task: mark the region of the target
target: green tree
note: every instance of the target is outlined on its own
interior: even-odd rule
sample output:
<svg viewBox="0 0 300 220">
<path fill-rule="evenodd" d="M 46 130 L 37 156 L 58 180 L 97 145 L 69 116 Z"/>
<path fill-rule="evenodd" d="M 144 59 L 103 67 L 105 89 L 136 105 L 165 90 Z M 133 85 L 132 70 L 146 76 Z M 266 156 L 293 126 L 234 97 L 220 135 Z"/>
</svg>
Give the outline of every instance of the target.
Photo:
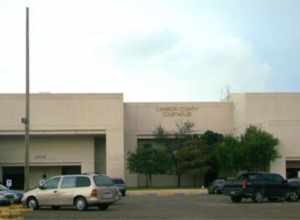
<svg viewBox="0 0 300 220">
<path fill-rule="evenodd" d="M 243 160 L 243 153 L 239 139 L 233 136 L 229 135 L 225 136 L 223 142 L 218 144 L 217 148 L 215 152 L 215 158 L 217 159 L 218 165 L 222 174 L 226 176 L 233 176 L 235 175 L 242 169 L 244 161 Z"/>
<path fill-rule="evenodd" d="M 204 142 L 205 141 L 206 144 L 211 147 L 215 147 L 217 144 L 222 142 L 224 138 L 225 137 L 221 134 L 210 130 L 205 131 L 201 136 L 201 138 Z"/>
<path fill-rule="evenodd" d="M 177 187 L 181 187 L 182 168 L 180 167 L 177 155 L 177 151 L 181 149 L 186 146 L 187 142 L 188 142 L 192 139 L 193 135 L 193 129 L 194 125 L 192 122 L 186 121 L 185 122 L 177 123 L 176 126 L 176 131 L 174 135 L 174 140 L 168 146 L 169 150 L 167 151 L 171 152 L 171 156 L 173 161 L 174 167 L 174 173 L 177 177 Z"/>
<path fill-rule="evenodd" d="M 280 157 L 278 152 L 277 147 L 279 140 L 269 133 L 263 130 L 253 126 L 248 127 L 245 132 L 238 138 L 231 136 L 226 136 L 221 144 L 218 145 L 216 152 L 216 157 L 220 168 L 225 175 L 234 175 L 241 171 L 268 171 L 271 162 L 275 160 Z"/>
<path fill-rule="evenodd" d="M 171 174 L 175 174 L 177 177 L 177 186 L 180 187 L 181 185 L 181 176 L 182 176 L 180 168 L 178 167 L 178 163 L 177 159 L 176 154 L 177 151 L 185 146 L 187 141 L 191 140 L 193 131 L 192 129 L 194 125 L 192 122 L 186 121 L 185 122 L 177 123 L 176 126 L 176 130 L 175 132 L 171 134 L 165 131 L 163 127 L 160 124 L 153 132 L 153 133 L 155 140 L 154 139 L 155 144 L 160 146 L 166 150 L 169 155 L 171 159 L 171 165 L 168 173 Z"/>
<path fill-rule="evenodd" d="M 194 135 L 192 139 L 188 142 L 184 143 L 187 144 L 176 152 L 177 168 L 177 172 L 179 175 L 188 174 L 194 176 L 194 185 L 196 185 L 196 180 L 203 176 L 207 171 L 209 168 L 208 162 L 209 158 L 209 146 L 202 140 L 196 135 Z"/>
<path fill-rule="evenodd" d="M 218 164 L 215 151 L 216 151 L 218 144 L 222 143 L 224 139 L 224 135 L 210 130 L 208 130 L 201 134 L 201 140 L 203 140 L 209 147 L 209 158 L 207 163 L 209 168 L 205 174 L 204 177 L 204 185 L 206 186 L 210 185 L 211 182 L 218 177 L 220 168 L 219 169 L 219 164 Z"/>
<path fill-rule="evenodd" d="M 146 185 L 147 187 L 152 186 L 152 175 L 157 174 L 165 174 L 170 168 L 170 162 L 171 160 L 168 153 L 163 149 L 159 148 L 156 148 L 150 145 L 146 145 L 148 146 L 138 146 L 136 152 L 129 152 L 127 160 L 128 161 L 127 165 L 130 172 L 134 173 L 143 174 L 146 176 Z"/>
<path fill-rule="evenodd" d="M 259 170 L 267 171 L 269 169 L 270 163 L 280 157 L 278 152 L 277 147 L 279 140 L 269 133 L 265 131 L 254 126 L 250 126 L 241 137 L 241 141 L 245 164 L 244 163 L 244 168 L 248 170 L 258 171 Z"/>
<path fill-rule="evenodd" d="M 160 145 L 166 149 L 170 148 L 168 146 L 171 142 L 171 134 L 169 134 L 160 124 L 158 127 L 157 126 L 153 132 L 154 139 L 154 143 Z"/>
</svg>

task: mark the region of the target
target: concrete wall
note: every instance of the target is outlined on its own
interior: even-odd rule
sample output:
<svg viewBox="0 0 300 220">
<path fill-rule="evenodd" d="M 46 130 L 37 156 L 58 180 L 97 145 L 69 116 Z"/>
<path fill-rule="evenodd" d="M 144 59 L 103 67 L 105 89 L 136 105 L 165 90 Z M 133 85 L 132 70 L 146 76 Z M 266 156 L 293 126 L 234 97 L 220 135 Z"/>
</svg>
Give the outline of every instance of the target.
<svg viewBox="0 0 300 220">
<path fill-rule="evenodd" d="M 300 151 L 299 147 L 300 139 L 299 133 L 300 135 L 300 121 L 270 121 L 265 127 L 265 129 L 272 133 L 275 136 L 280 139 L 280 143 L 278 147 L 279 152 L 281 157 L 271 164 L 271 169 L 273 172 L 277 172 L 283 174 L 281 175 L 286 176 L 286 162 L 291 161 L 300 161 Z"/>
<path fill-rule="evenodd" d="M 239 134 L 244 131 L 244 129 L 250 125 L 255 125 L 273 134 L 281 141 L 278 149 L 282 157 L 271 164 L 271 171 L 281 173 L 284 177 L 286 174 L 286 161 L 293 160 L 300 160 L 300 149 L 298 146 L 300 142 L 300 138 L 299 134 L 300 130 L 300 93 L 247 93 L 243 94 L 235 94 L 231 95 L 230 99 L 234 106 L 235 130 L 235 134 Z"/>
<path fill-rule="evenodd" d="M 105 139 L 103 138 L 99 138 L 95 140 L 95 172 L 98 173 L 105 174 L 106 170 L 106 146 Z"/>
<path fill-rule="evenodd" d="M 31 185 L 36 183 L 41 178 L 43 173 L 34 173 L 37 171 L 47 168 L 46 173 L 48 177 L 52 175 L 57 175 L 61 174 L 59 166 L 76 165 L 80 165 L 82 172 L 94 172 L 94 141 L 93 137 L 82 137 L 78 136 L 60 137 L 53 137 L 34 137 L 31 139 L 30 154 L 30 163 L 33 171 L 31 178 Z M 24 166 L 24 139 L 20 137 L 0 137 L 0 166 Z M 50 167 L 56 167 L 54 172 L 51 171 L 55 168 L 47 169 Z M 41 169 L 34 168 L 36 167 L 41 167 Z"/>
<path fill-rule="evenodd" d="M 47 135 L 52 132 L 56 132 L 80 134 L 82 132 L 89 132 L 95 134 L 106 134 L 106 173 L 111 176 L 124 177 L 124 151 L 123 98 L 122 94 L 33 94 L 31 97 L 31 128 L 32 132 L 41 132 Z M 24 126 L 21 122 L 21 118 L 25 115 L 24 111 L 25 105 L 24 95 L 12 94 L 2 94 L 0 97 L 0 134 L 19 132 L 24 130 Z M 82 170 L 94 171 L 94 161 L 88 161 L 89 166 Z M 68 157 L 67 153 L 64 157 Z"/>
<path fill-rule="evenodd" d="M 172 103 L 123 103 L 123 94 L 35 94 L 31 96 L 31 132 L 40 134 L 33 139 L 31 161 L 37 166 L 45 165 L 58 166 L 62 163 L 81 164 L 83 173 L 104 170 L 109 175 L 115 177 L 125 177 L 129 186 L 136 186 L 138 182 L 137 175 L 131 174 L 125 169 L 127 153 L 135 150 L 138 138 L 151 138 L 152 132 L 157 126 L 161 125 L 169 132 L 174 132 L 176 128 L 176 123 L 182 123 L 189 120 L 195 124 L 194 132 L 201 133 L 208 129 L 225 134 L 233 133 L 237 135 L 244 131 L 250 124 L 258 126 L 272 133 L 280 139 L 279 151 L 282 157 L 271 165 L 271 169 L 285 175 L 285 162 L 291 160 L 300 160 L 300 151 L 298 147 L 300 127 L 300 93 L 245 93 L 241 94 L 232 94 L 229 98 L 229 102 L 202 102 L 196 103 L 192 102 Z M 25 104 L 24 95 L 12 94 L 0 94 L 0 164 L 14 164 L 19 165 L 23 163 L 24 145 L 22 136 L 24 127 L 20 120 L 24 115 Z M 173 176 L 164 176 L 154 177 L 154 185 L 174 185 L 177 179 Z M 105 137 L 106 146 L 97 148 L 94 144 L 94 137 Z M 99 162 L 104 160 L 104 152 L 106 156 L 104 165 Z M 185 183 L 190 183 L 188 179 Z"/>
<path fill-rule="evenodd" d="M 40 165 L 44 164 L 48 166 L 59 165 L 78 164 L 82 166 L 82 172 L 94 172 L 94 141 L 93 137 L 87 137 L 71 136 L 69 137 L 31 137 L 30 156 L 30 161 L 32 165 Z M 0 137 L 0 147 L 1 151 L 0 158 L 1 164 L 6 165 L 8 164 L 13 165 L 24 165 L 24 139 L 20 137 Z"/>
<path fill-rule="evenodd" d="M 39 183 L 45 173 L 47 176 L 47 178 L 46 179 L 54 176 L 61 175 L 61 167 L 59 166 L 49 166 L 47 167 L 31 167 L 30 170 L 30 188 L 34 188 L 40 185 L 39 184 Z"/>
<path fill-rule="evenodd" d="M 204 132 L 209 129 L 218 132 L 227 134 L 233 132 L 233 118 L 232 109 L 233 107 L 231 103 L 221 102 L 206 103 L 125 103 L 124 117 L 125 123 L 125 149 L 126 155 L 129 151 L 133 152 L 136 150 L 138 138 L 149 137 L 157 126 L 162 125 L 163 128 L 169 132 L 174 132 L 176 129 L 176 123 L 182 123 L 186 121 L 192 122 L 195 124 L 194 129 L 195 132 Z M 175 186 L 177 181 L 175 176 L 167 176 L 153 177 L 153 184 L 159 186 L 166 185 Z M 127 169 L 126 174 L 126 179 L 129 186 L 138 186 L 138 176 L 130 173 Z M 192 181 L 188 180 L 182 180 L 186 182 L 192 185 Z"/>
<path fill-rule="evenodd" d="M 248 125 L 248 123 L 246 117 L 246 108 L 247 110 L 246 101 L 246 95 L 244 94 L 234 94 L 229 97 L 229 101 L 233 103 L 233 129 L 235 134 L 241 134 Z"/>
</svg>

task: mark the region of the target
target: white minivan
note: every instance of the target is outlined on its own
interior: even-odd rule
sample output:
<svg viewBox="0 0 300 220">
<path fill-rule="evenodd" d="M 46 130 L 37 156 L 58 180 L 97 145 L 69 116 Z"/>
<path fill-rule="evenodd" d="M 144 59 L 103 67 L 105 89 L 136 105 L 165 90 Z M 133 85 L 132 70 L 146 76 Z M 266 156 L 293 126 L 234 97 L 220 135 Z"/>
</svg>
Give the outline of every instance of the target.
<svg viewBox="0 0 300 220">
<path fill-rule="evenodd" d="M 113 182 L 111 178 L 107 176 L 103 175 L 95 174 L 84 174 L 80 175 L 68 175 L 56 176 L 49 179 L 42 185 L 37 188 L 32 190 L 25 193 L 22 199 L 22 203 L 26 206 L 33 209 L 38 209 L 43 206 L 49 206 L 54 209 L 58 209 L 62 206 L 73 206 L 82 211 L 86 209 L 90 206 L 98 206 L 100 210 L 104 210 L 108 208 L 113 203 L 120 199 L 120 194 L 119 190 L 115 187 Z"/>
</svg>

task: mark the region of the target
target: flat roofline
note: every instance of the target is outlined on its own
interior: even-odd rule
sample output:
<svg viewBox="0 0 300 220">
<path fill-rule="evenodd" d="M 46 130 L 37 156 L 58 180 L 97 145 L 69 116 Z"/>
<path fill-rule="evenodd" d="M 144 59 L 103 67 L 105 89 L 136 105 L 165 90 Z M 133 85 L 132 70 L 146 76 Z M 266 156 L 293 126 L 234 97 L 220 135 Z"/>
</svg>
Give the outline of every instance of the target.
<svg viewBox="0 0 300 220">
<path fill-rule="evenodd" d="M 229 96 L 234 95 L 300 95 L 300 91 L 298 92 L 288 92 L 281 91 L 277 92 L 243 92 L 245 93 L 241 92 L 234 92 L 229 94 Z"/>
<path fill-rule="evenodd" d="M 123 99 L 123 93 L 30 93 L 30 96 L 33 97 L 41 97 L 45 98 L 58 97 L 106 97 L 119 98 Z M 25 93 L 0 93 L 0 97 L 23 97 L 21 98 L 25 97 Z"/>
<path fill-rule="evenodd" d="M 176 102 L 172 101 L 171 102 L 165 101 L 167 102 L 124 102 L 124 104 L 134 104 L 132 105 L 137 104 L 137 105 L 142 104 L 147 104 L 145 105 L 149 104 L 153 105 L 154 104 L 158 104 L 158 105 L 160 104 L 165 105 L 163 104 L 168 104 L 172 105 L 172 104 L 176 105 L 179 104 L 177 105 L 184 104 L 231 104 L 230 102 L 226 101 L 188 101 L 190 102 L 180 101 Z"/>
<path fill-rule="evenodd" d="M 36 136 L 51 135 L 102 135 L 106 134 L 105 129 L 89 129 L 85 130 L 75 129 L 63 129 L 59 130 L 30 130 L 30 135 Z M 21 136 L 25 135 L 25 131 L 23 130 L 0 130 L 0 136 Z"/>
<path fill-rule="evenodd" d="M 60 100 L 60 99 L 65 100 L 73 100 L 80 99 L 78 100 L 85 99 L 96 99 L 94 100 L 101 99 L 112 99 L 119 100 L 123 102 L 123 94 L 121 93 L 31 93 L 30 95 L 33 100 L 37 100 L 41 99 L 46 100 L 51 100 L 55 99 Z M 25 100 L 25 94 L 23 93 L 0 93 L 0 99 L 6 99 Z"/>
<path fill-rule="evenodd" d="M 57 92 L 59 93 L 53 92 L 33 92 L 29 94 L 32 95 L 123 95 L 123 93 L 83 93 L 85 92 L 81 93 L 61 93 Z M 9 93 L 1 92 L 0 95 L 25 95 L 25 93 Z"/>
</svg>

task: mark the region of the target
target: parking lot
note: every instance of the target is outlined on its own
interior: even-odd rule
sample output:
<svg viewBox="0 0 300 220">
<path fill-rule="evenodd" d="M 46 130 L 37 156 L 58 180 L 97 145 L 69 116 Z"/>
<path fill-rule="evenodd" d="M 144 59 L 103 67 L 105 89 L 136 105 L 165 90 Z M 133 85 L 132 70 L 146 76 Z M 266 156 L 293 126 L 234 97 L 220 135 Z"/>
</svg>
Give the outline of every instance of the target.
<svg viewBox="0 0 300 220">
<path fill-rule="evenodd" d="M 139 196 L 129 196 L 123 199 L 105 211 L 100 211 L 96 209 L 89 209 L 88 211 L 80 212 L 74 209 L 68 208 L 57 211 L 49 209 L 44 209 L 27 214 L 25 218 L 27 220 L 36 219 L 40 220 L 44 219 L 63 220 L 70 219 L 74 220 L 79 219 L 86 219 L 90 220 L 95 219 L 112 219 L 116 220 L 143 219 L 168 219 L 172 220 L 177 219 L 197 219 L 212 220 L 220 219 L 225 220 L 242 219 L 249 220 L 247 219 L 263 220 L 280 219 L 284 220 L 299 219 L 300 213 L 300 202 L 293 203 L 283 202 L 267 202 L 259 204 L 248 201 L 238 204 L 233 204 L 227 197 L 215 195 L 200 194 L 202 195 L 184 195 L 168 196 L 162 197 L 153 195 Z"/>
</svg>

